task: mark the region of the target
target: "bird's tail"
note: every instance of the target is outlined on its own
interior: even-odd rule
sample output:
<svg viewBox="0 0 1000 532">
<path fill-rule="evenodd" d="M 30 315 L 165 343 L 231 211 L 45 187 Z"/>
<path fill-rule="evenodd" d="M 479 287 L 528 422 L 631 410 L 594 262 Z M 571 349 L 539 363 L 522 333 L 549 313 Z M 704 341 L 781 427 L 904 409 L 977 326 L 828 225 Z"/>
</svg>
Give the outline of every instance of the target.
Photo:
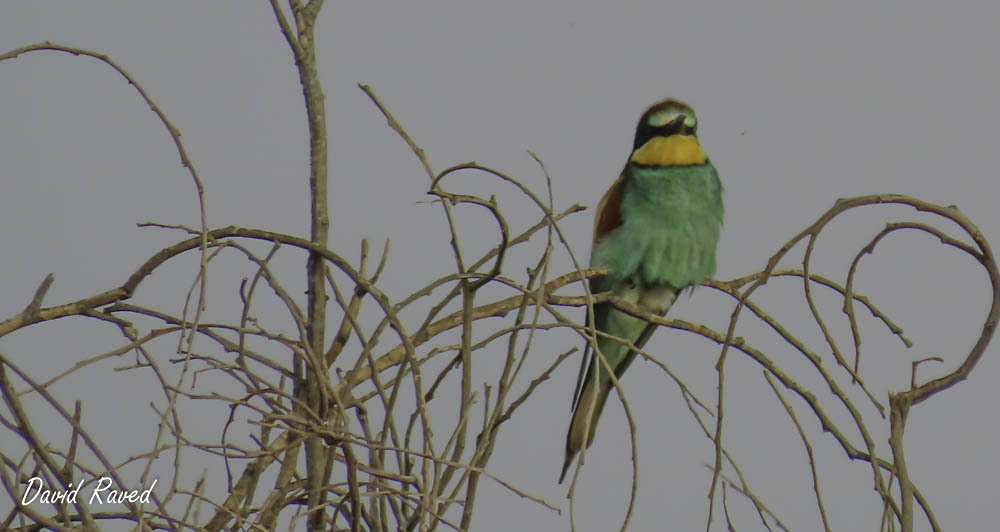
<svg viewBox="0 0 1000 532">
<path fill-rule="evenodd" d="M 578 452 L 591 445 L 595 437 L 597 424 L 610 393 L 614 386 L 609 375 L 604 374 L 605 368 L 601 368 L 600 378 L 596 380 L 590 372 L 595 368 L 591 366 L 580 387 L 567 437 L 566 448 L 566 455 L 560 481 L 562 483 L 573 459 Z M 619 379 L 633 361 L 637 353 L 629 349 L 615 368 L 615 377 Z M 657 327 L 652 324 L 646 324 L 637 337 L 634 344 L 641 349 Z M 607 354 L 614 349 L 621 349 L 621 343 L 605 342 L 601 339 L 599 343 L 603 352 Z M 591 359 L 591 365 L 595 360 Z"/>
<path fill-rule="evenodd" d="M 559 482 L 563 482 L 570 465 L 577 453 L 592 444 L 596 431 L 597 422 L 606 403 L 612 386 L 609 378 L 603 378 L 600 383 L 590 378 L 584 384 L 580 393 L 567 436 L 566 447 L 566 455 Z"/>
</svg>

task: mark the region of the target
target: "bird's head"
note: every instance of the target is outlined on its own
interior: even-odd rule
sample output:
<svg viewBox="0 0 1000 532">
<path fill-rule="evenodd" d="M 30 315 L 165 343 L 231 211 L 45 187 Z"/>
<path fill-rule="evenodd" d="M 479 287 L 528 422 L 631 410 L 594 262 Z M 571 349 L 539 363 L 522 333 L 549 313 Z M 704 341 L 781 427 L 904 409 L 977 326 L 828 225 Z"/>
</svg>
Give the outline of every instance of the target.
<svg viewBox="0 0 1000 532">
<path fill-rule="evenodd" d="M 680 166 L 704 164 L 708 158 L 701 149 L 696 135 L 698 122 L 693 109 L 685 103 L 672 99 L 668 99 L 652 105 L 642 116 L 637 127 L 631 162 L 644 166 Z"/>
</svg>

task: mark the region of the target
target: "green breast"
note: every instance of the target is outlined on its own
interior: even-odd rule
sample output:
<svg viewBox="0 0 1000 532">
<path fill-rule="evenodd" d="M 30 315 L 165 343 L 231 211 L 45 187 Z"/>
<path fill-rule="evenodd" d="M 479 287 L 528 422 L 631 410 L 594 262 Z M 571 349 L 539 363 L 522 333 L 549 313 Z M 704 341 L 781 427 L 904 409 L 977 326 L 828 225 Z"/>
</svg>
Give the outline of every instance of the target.
<svg viewBox="0 0 1000 532">
<path fill-rule="evenodd" d="M 596 244 L 591 256 L 591 265 L 609 268 L 609 280 L 616 284 L 630 278 L 641 285 L 669 284 L 677 289 L 698 284 L 716 272 L 715 254 L 723 217 L 722 188 L 716 171 L 710 162 L 704 165 L 671 167 L 644 167 L 631 164 L 622 195 L 622 225 Z"/>
</svg>

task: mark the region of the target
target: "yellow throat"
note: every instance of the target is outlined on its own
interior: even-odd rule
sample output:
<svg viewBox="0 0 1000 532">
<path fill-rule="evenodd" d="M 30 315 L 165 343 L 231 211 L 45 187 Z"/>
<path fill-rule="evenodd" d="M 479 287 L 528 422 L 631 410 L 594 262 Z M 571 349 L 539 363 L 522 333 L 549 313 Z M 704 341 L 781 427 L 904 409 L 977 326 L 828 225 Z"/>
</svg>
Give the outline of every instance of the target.
<svg viewBox="0 0 1000 532">
<path fill-rule="evenodd" d="M 680 166 L 704 164 L 707 158 L 696 137 L 685 135 L 673 135 L 668 137 L 657 136 L 650 139 L 632 154 L 631 161 L 644 166 Z"/>
</svg>

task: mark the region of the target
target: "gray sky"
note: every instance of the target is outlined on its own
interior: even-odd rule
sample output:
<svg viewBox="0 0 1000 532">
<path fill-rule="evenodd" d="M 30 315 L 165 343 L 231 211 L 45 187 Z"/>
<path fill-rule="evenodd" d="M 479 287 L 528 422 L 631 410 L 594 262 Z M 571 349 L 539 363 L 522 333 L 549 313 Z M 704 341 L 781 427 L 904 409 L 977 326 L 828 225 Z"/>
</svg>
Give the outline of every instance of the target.
<svg viewBox="0 0 1000 532">
<path fill-rule="evenodd" d="M 669 95 L 690 102 L 699 114 L 701 142 L 723 177 L 727 215 L 719 252 L 720 280 L 755 272 L 781 245 L 843 196 L 896 192 L 959 208 L 990 238 L 1000 234 L 995 150 L 1000 144 L 996 21 L 1000 8 L 982 2 L 774 2 L 723 6 L 701 2 L 512 2 L 327 2 L 317 37 L 330 128 L 332 248 L 353 259 L 366 236 L 377 250 L 386 237 L 393 238 L 385 290 L 399 299 L 452 265 L 439 207 L 424 203 L 428 182 L 418 163 L 355 84 L 369 83 L 426 152 L 437 170 L 471 159 L 514 175 L 542 192 L 545 182 L 525 149 L 536 151 L 552 174 L 557 206 L 594 205 L 628 157 L 635 121 L 648 104 Z M 46 273 L 57 276 L 45 303 L 52 306 L 114 287 L 148 257 L 180 236 L 164 230 L 135 228 L 136 221 L 198 224 L 195 190 L 161 124 L 122 79 L 97 61 L 47 51 L 0 63 L 0 228 L 0 320 L 21 311 Z M 9 2 L 0 9 L 0 50 L 48 40 L 108 54 L 141 82 L 177 127 L 206 186 L 210 226 L 245 225 L 307 236 L 307 143 L 300 91 L 289 52 L 266 2 Z M 908 385 L 910 360 L 940 354 L 953 369 L 977 336 L 988 303 L 987 278 L 972 262 L 920 235 L 893 237 L 863 263 L 858 285 L 904 328 L 916 345 L 908 351 L 861 311 L 869 382 L 880 400 Z M 967 381 L 912 410 L 906 440 L 911 473 L 946 529 L 976 529 L 994 521 L 998 495 L 997 364 L 993 346 Z M 642 469 L 634 529 L 703 529 L 712 454 L 670 381 L 649 362 L 636 364 L 623 381 L 637 421 Z M 726 438 L 757 493 L 794 530 L 820 529 L 806 459 L 797 435 L 755 366 L 739 355 L 727 365 L 729 396 Z M 490 471 L 566 509 L 566 487 L 556 485 L 577 364 L 571 360 L 504 429 Z M 624 517 L 631 467 L 621 406 L 611 401 L 577 487 L 576 521 L 580 530 L 607 530 Z M 874 530 L 881 511 L 866 463 L 848 461 L 805 410 L 799 410 L 820 460 L 827 511 L 835 530 Z M 113 334 L 77 319 L 19 332 L 0 341 L 3 354 L 46 377 L 117 344 Z M 108 375 L 115 362 L 80 374 L 57 390 L 68 401 L 81 396 L 91 417 L 149 416 L 149 399 L 134 400 L 145 384 L 120 374 Z M 485 481 L 478 503 L 477 530 L 568 530 L 568 520 Z M 716 348 L 677 331 L 660 330 L 647 347 L 692 383 L 700 397 L 714 402 Z M 818 272 L 842 280 L 852 256 L 894 215 L 912 220 L 912 210 L 867 211 L 837 224 L 821 241 Z M 760 300 L 821 351 L 823 343 L 791 281 L 776 282 Z M 137 295 L 178 312 L 197 262 L 179 261 Z M 707 289 L 676 305 L 670 315 L 722 327 L 731 311 L 727 302 Z M 591 210 L 563 223 L 579 258 L 589 256 Z M 527 371 L 537 372 L 577 341 L 567 333 L 540 344 Z M 538 215 L 514 195 L 498 191 L 515 226 L 534 224 Z M 826 298 L 822 308 L 849 346 L 837 299 Z M 760 526 L 745 503 L 729 494 L 744 530 Z M 740 332 L 764 347 L 779 347 L 760 327 L 745 325 Z M 493 240 L 492 227 L 471 213 L 466 231 Z M 151 436 L 120 430 L 117 442 L 147 444 Z M 238 282 L 216 272 L 217 289 L 230 297 Z M 796 356 L 776 348 L 773 357 L 795 365 Z M 888 456 L 883 431 L 876 433 L 883 456 Z M 920 375 L 933 375 L 942 368 L 927 365 Z M 493 182 L 470 177 L 481 190 Z"/>
</svg>

